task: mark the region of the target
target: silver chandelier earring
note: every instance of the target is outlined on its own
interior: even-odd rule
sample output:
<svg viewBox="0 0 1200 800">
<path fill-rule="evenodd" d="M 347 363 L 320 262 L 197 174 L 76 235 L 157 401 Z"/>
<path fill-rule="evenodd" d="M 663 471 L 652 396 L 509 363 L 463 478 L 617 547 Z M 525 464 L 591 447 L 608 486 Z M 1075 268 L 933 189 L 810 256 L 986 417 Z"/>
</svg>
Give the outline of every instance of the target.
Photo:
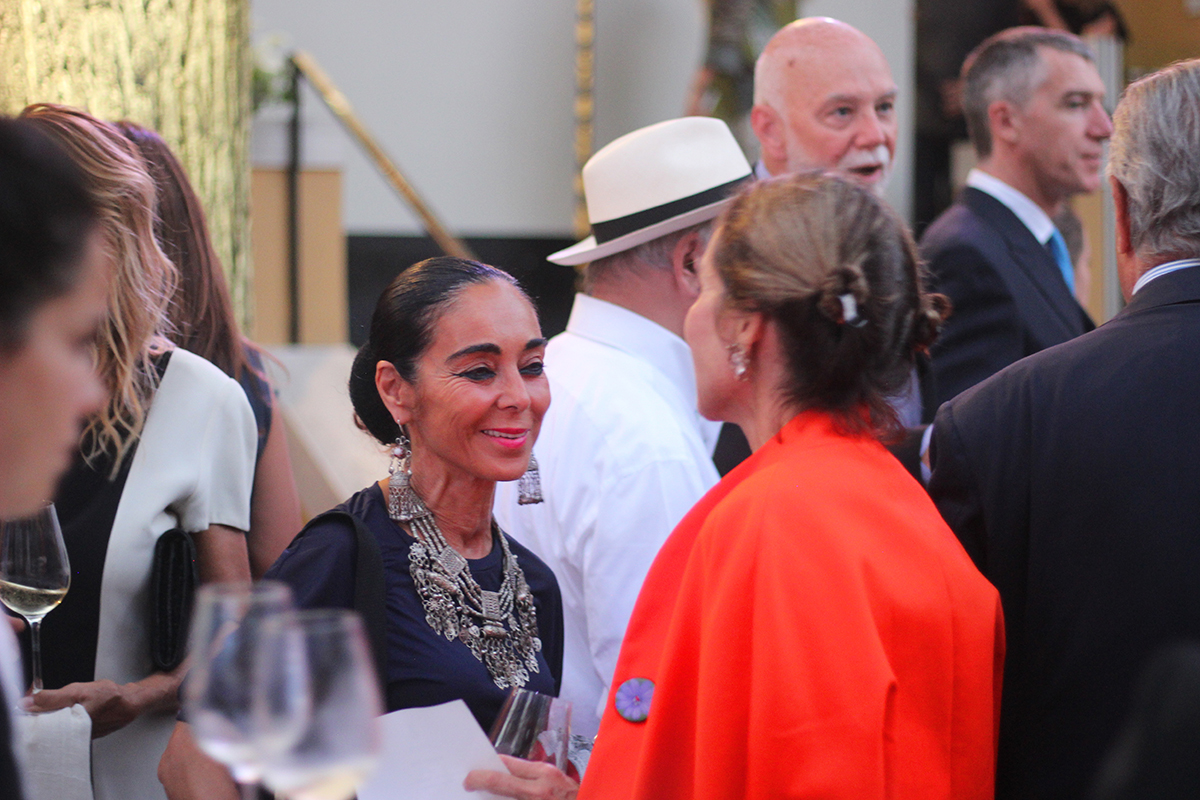
<svg viewBox="0 0 1200 800">
<path fill-rule="evenodd" d="M 405 522 L 432 515 L 427 507 L 411 486 L 411 442 L 403 427 L 399 425 L 399 434 L 392 452 L 392 460 L 389 468 L 388 513 L 393 520 Z"/>
<path fill-rule="evenodd" d="M 748 358 L 743 348 L 737 344 L 732 344 L 728 346 L 730 363 L 735 376 L 740 380 L 746 380 L 749 366 Z"/>
<path fill-rule="evenodd" d="M 543 503 L 544 499 L 542 493 L 539 469 L 535 456 L 531 453 L 527 470 L 518 481 L 518 503 L 522 505 Z"/>
</svg>

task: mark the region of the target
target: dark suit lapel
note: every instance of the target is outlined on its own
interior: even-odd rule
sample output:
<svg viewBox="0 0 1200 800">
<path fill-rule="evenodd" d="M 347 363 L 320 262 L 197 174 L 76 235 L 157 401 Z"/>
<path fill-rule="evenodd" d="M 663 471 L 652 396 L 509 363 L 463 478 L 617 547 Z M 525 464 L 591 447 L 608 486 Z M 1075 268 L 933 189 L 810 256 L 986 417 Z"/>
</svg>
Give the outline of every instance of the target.
<svg viewBox="0 0 1200 800">
<path fill-rule="evenodd" d="M 1043 299 L 1070 331 L 1078 332 L 1088 317 L 1069 290 L 1054 259 L 1049 252 L 1010 209 L 991 195 L 968 186 L 962 193 L 962 201 L 983 220 L 995 228 L 1005 240 L 1015 264 L 1028 278 Z"/>
</svg>

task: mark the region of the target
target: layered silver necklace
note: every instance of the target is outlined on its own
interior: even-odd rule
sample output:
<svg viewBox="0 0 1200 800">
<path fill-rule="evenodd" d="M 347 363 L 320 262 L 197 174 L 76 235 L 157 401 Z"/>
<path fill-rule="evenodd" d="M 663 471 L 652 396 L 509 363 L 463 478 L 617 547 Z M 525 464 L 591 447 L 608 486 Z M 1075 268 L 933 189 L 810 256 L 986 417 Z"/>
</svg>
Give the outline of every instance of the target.
<svg viewBox="0 0 1200 800">
<path fill-rule="evenodd" d="M 409 523 L 415 541 L 409 551 L 410 572 L 431 628 L 451 641 L 458 637 L 485 666 L 498 688 L 522 687 L 528 682 L 530 673 L 539 671 L 536 654 L 542 649 L 533 597 L 522 571 L 503 534 L 493 527 L 502 550 L 503 576 L 499 591 L 484 591 L 472 577 L 467 559 L 451 547 L 440 530 L 432 513 L 411 487 L 406 463 L 401 469 L 393 469 L 389 481 L 388 514 L 397 523 Z"/>
</svg>

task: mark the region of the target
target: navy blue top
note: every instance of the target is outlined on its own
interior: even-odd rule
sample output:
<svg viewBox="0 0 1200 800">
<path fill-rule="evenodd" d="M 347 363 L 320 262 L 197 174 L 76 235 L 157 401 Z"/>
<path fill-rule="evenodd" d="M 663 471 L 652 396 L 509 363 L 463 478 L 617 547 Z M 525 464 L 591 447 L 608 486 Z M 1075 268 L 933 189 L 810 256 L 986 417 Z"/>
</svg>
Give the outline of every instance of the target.
<svg viewBox="0 0 1200 800">
<path fill-rule="evenodd" d="M 255 417 L 258 435 L 256 453 L 256 465 L 261 459 L 272 423 L 274 399 L 270 385 L 265 378 L 265 370 L 261 354 L 256 348 L 242 344 L 247 361 L 248 368 L 242 370 L 237 379 L 246 396 Z"/>
<path fill-rule="evenodd" d="M 410 573 L 408 554 L 414 539 L 389 518 L 380 485 L 374 484 L 349 498 L 337 508 L 359 518 L 376 538 L 382 554 L 387 618 L 387 710 L 435 705 L 462 698 L 485 731 L 489 730 L 509 691 L 497 687 L 483 664 L 460 639 L 448 640 L 430 627 Z M 292 587 L 297 605 L 302 608 L 353 608 L 357 542 L 355 531 L 347 520 L 334 518 L 308 526 L 289 546 L 264 577 L 284 581 Z M 553 572 L 530 551 L 505 534 L 534 598 L 542 649 L 537 658 L 540 671 L 533 673 L 524 688 L 556 696 L 560 687 L 563 643 L 561 596 Z M 499 591 L 503 577 L 503 554 L 498 542 L 486 557 L 468 560 L 470 573 L 483 590 Z"/>
</svg>

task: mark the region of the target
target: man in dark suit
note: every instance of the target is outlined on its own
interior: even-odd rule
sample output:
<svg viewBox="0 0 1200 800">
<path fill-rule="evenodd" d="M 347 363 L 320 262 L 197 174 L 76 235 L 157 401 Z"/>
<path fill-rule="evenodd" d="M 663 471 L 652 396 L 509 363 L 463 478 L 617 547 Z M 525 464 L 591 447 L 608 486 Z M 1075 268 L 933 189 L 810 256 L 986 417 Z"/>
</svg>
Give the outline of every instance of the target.
<svg viewBox="0 0 1200 800">
<path fill-rule="evenodd" d="M 1038 28 L 1014 28 L 991 37 L 972 52 L 964 66 L 963 109 L 979 161 L 957 202 L 934 222 L 921 239 L 921 253 L 933 274 L 935 290 L 950 296 L 955 309 L 932 353 L 935 407 L 1022 357 L 1090 331 L 1094 325 L 1073 295 L 1073 266 L 1065 245 L 1052 220 L 1072 195 L 1099 188 L 1103 142 L 1111 134 L 1111 122 L 1103 107 L 1104 87 L 1085 44 L 1072 34 Z"/>
<path fill-rule="evenodd" d="M 1008 639 L 997 778 L 997 798 L 1084 798 L 1103 754 L 1128 711 L 1132 689 L 1145 660 L 1166 643 L 1200 637 L 1200 267 L 1200 60 L 1171 66 L 1130 86 L 1118 107 L 1109 168 L 1115 207 L 1119 277 L 1128 306 L 1104 327 L 1020 361 L 941 407 L 934 424 L 931 495 L 975 562 L 1001 592 Z"/>
</svg>

